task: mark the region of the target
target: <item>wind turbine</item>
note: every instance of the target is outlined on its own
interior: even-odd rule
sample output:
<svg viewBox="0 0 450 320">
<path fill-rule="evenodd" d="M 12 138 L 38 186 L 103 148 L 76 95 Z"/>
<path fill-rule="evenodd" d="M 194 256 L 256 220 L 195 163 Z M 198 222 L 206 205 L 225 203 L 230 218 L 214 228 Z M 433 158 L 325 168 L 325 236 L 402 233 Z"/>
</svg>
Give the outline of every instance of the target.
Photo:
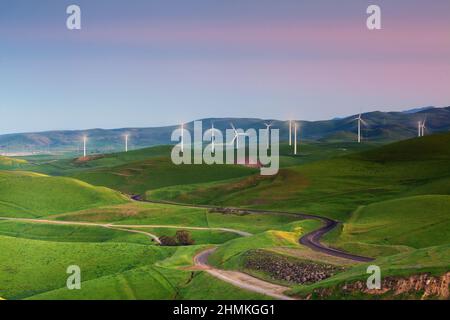
<svg viewBox="0 0 450 320">
<path fill-rule="evenodd" d="M 426 125 L 426 119 L 422 122 L 421 129 L 421 136 L 423 137 L 425 135 Z"/>
<path fill-rule="evenodd" d="M 358 143 L 361 143 L 361 124 L 367 125 L 367 121 L 366 123 L 362 118 L 362 114 L 360 113 L 358 117 L 354 119 L 354 121 L 358 121 Z"/>
<path fill-rule="evenodd" d="M 292 144 L 292 120 L 289 120 L 289 146 L 293 145 Z"/>
<path fill-rule="evenodd" d="M 297 122 L 294 122 L 294 155 L 297 155 Z"/>
<path fill-rule="evenodd" d="M 266 127 L 266 136 L 267 140 L 266 141 L 267 145 L 267 149 L 269 149 L 269 143 L 270 131 L 270 127 L 274 125 L 273 124 L 272 122 L 268 123 L 264 123 L 264 124 Z"/>
<path fill-rule="evenodd" d="M 86 157 L 87 155 L 86 144 L 87 146 L 87 137 L 85 134 L 83 137 L 83 156 Z"/>
<path fill-rule="evenodd" d="M 244 133 L 240 133 L 238 132 L 232 122 L 231 125 L 231 126 L 233 130 L 235 135 L 232 141 L 231 140 L 231 144 L 234 144 L 234 141 L 236 141 L 236 149 L 239 149 L 239 136 L 246 136 L 248 135 Z"/>
<path fill-rule="evenodd" d="M 422 122 L 420 121 L 418 121 L 418 137 L 422 137 Z"/>
<path fill-rule="evenodd" d="M 215 153 L 215 145 L 216 147 L 215 138 L 215 132 L 219 130 L 215 129 L 214 124 L 215 123 L 211 122 L 211 129 L 208 130 L 211 131 L 211 141 L 212 153 Z"/>
<path fill-rule="evenodd" d="M 129 134 L 125 134 L 125 152 L 128 152 L 128 144 Z"/>
</svg>

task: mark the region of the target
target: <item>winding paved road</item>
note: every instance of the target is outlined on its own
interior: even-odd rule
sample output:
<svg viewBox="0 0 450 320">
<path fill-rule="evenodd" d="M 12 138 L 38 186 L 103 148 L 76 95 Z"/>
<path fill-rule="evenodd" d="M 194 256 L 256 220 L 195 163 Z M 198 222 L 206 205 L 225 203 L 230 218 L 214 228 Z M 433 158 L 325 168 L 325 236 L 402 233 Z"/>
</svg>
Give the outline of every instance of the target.
<svg viewBox="0 0 450 320">
<path fill-rule="evenodd" d="M 132 197 L 133 200 L 158 204 L 163 204 L 180 206 L 194 208 L 201 208 L 221 210 L 227 209 L 256 214 L 287 215 L 293 215 L 303 219 L 310 219 L 317 220 L 323 223 L 322 227 L 303 236 L 299 239 L 299 243 L 306 246 L 312 250 L 333 256 L 347 259 L 359 262 L 369 262 L 374 260 L 373 258 L 352 254 L 339 249 L 331 248 L 321 243 L 322 236 L 335 228 L 339 223 L 338 221 L 328 218 L 320 216 L 302 213 L 298 213 L 282 211 L 272 211 L 256 209 L 239 208 L 229 207 L 222 207 L 206 205 L 197 205 L 185 204 L 167 201 L 144 200 L 141 196 L 137 195 Z"/>
<path fill-rule="evenodd" d="M 221 210 L 230 209 L 248 213 L 261 214 L 294 215 L 302 219 L 312 219 L 317 220 L 323 223 L 322 227 L 305 235 L 299 239 L 299 243 L 311 249 L 331 256 L 343 258 L 359 262 L 368 262 L 375 259 L 349 253 L 344 251 L 328 247 L 322 244 L 320 240 L 322 236 L 335 228 L 339 222 L 329 218 L 309 214 L 278 211 L 272 211 L 252 209 L 224 208 L 215 206 L 199 205 L 193 205 L 162 201 L 143 200 L 141 196 L 132 196 L 133 200 L 161 204 L 174 205 L 195 208 L 203 208 Z M 240 288 L 248 290 L 282 300 L 293 300 L 295 299 L 284 294 L 290 288 L 278 285 L 262 280 L 241 272 L 235 271 L 218 269 L 208 264 L 208 258 L 217 248 L 211 248 L 199 252 L 194 258 L 194 264 L 198 269 L 202 270 L 219 279 Z"/>
<path fill-rule="evenodd" d="M 219 211 L 230 210 L 256 214 L 287 215 L 291 216 L 294 215 L 302 219 L 312 219 L 317 220 L 323 223 L 322 227 L 305 235 L 299 239 L 299 243 L 313 250 L 336 257 L 343 258 L 359 262 L 368 262 L 375 259 L 367 257 L 356 255 L 340 250 L 328 247 L 322 244 L 320 240 L 322 236 L 335 228 L 340 223 L 332 219 L 309 214 L 278 211 L 272 211 L 253 209 L 247 209 L 227 207 L 227 208 L 203 205 L 193 205 L 171 202 L 161 201 L 143 200 L 141 196 L 133 196 L 132 200 L 161 204 L 173 205 L 186 207 L 197 208 L 215 209 Z M 282 293 L 290 288 L 271 283 L 251 276 L 242 272 L 218 269 L 213 267 L 208 264 L 208 258 L 217 248 L 211 248 L 202 251 L 194 257 L 194 264 L 197 269 L 204 271 L 219 279 L 243 289 L 270 296 L 277 299 L 288 300 L 294 299 Z M 63 225 L 76 225 L 101 227 L 123 231 L 144 234 L 148 236 L 154 241 L 160 244 L 160 240 L 156 235 L 140 230 L 126 229 L 129 228 L 178 228 L 196 230 L 216 230 L 235 233 L 244 236 L 251 236 L 251 234 L 244 231 L 226 228 L 188 227 L 183 227 L 168 225 L 119 225 L 85 222 L 63 221 L 39 219 L 0 217 L 0 220 L 8 220 L 39 223 Z"/>
</svg>

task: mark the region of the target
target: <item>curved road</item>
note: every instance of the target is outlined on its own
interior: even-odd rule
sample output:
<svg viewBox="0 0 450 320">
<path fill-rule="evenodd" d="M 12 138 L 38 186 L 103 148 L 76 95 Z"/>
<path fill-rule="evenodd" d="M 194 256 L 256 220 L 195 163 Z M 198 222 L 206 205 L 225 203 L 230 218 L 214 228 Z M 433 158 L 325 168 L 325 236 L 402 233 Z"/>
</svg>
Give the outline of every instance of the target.
<svg viewBox="0 0 450 320">
<path fill-rule="evenodd" d="M 264 281 L 244 273 L 238 271 L 224 270 L 213 268 L 207 262 L 209 257 L 217 248 L 209 248 L 211 249 L 203 250 L 194 257 L 194 264 L 197 268 L 206 272 L 217 278 L 240 288 L 258 293 L 282 300 L 296 300 L 293 298 L 285 295 L 282 293 L 290 289 L 290 288 Z"/>
<path fill-rule="evenodd" d="M 312 219 L 320 221 L 324 224 L 322 227 L 305 235 L 299 239 L 299 243 L 311 249 L 331 256 L 338 257 L 360 262 L 368 262 L 375 259 L 372 258 L 356 255 L 340 250 L 328 247 L 322 244 L 320 240 L 322 236 L 335 228 L 340 223 L 332 219 L 309 214 L 278 211 L 272 211 L 253 209 L 247 209 L 201 205 L 193 205 L 171 202 L 161 201 L 143 200 L 141 196 L 133 196 L 132 200 L 161 204 L 174 205 L 195 208 L 203 208 L 221 210 L 227 209 L 256 214 L 287 215 L 294 215 L 302 219 Z M 215 277 L 238 287 L 244 289 L 270 296 L 277 299 L 288 300 L 293 300 L 293 298 L 282 294 L 289 288 L 258 279 L 242 272 L 217 269 L 211 266 L 207 262 L 209 257 L 217 248 L 212 248 L 201 251 L 194 258 L 194 264 L 196 268 L 207 272 Z M 144 234 L 148 236 L 158 243 L 161 243 L 158 237 L 150 233 L 138 230 L 126 229 L 124 228 L 141 228 L 150 227 L 173 228 L 178 226 L 156 225 L 118 225 L 83 222 L 62 221 L 18 218 L 0 217 L 0 220 L 14 220 L 18 221 L 53 224 L 94 226 Z M 187 227 L 182 227 L 192 229 L 210 229 L 236 233 L 242 236 L 250 236 L 251 234 L 247 232 L 233 229 L 223 228 Z"/>
<path fill-rule="evenodd" d="M 305 235 L 299 239 L 299 243 L 313 250 L 329 255 L 359 262 L 369 262 L 374 260 L 373 258 L 352 254 L 339 249 L 331 248 L 322 244 L 321 241 L 322 236 L 335 228 L 339 223 L 338 221 L 328 218 L 320 216 L 302 213 L 297 213 L 281 211 L 273 211 L 254 209 L 227 207 L 226 208 L 222 207 L 205 205 L 197 205 L 185 204 L 167 201 L 144 200 L 141 195 L 136 195 L 131 198 L 137 201 L 159 204 L 163 204 L 174 205 L 193 208 L 201 208 L 221 210 L 228 209 L 256 214 L 294 215 L 302 219 L 311 219 L 321 221 L 324 225 L 320 228 Z"/>
</svg>

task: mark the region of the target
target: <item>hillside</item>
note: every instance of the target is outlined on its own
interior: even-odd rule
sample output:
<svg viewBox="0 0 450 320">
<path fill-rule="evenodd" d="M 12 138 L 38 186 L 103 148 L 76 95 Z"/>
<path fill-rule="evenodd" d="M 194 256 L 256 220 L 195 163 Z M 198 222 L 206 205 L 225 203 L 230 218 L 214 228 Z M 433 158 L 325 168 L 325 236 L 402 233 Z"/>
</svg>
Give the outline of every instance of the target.
<svg viewBox="0 0 450 320">
<path fill-rule="evenodd" d="M 340 232 L 328 237 L 329 241 L 334 245 L 346 249 L 357 250 L 368 255 L 376 256 L 408 251 L 450 243 L 450 195 L 426 195 L 402 198 L 374 203 L 360 208 L 354 212 L 348 222 L 344 224 Z"/>
<path fill-rule="evenodd" d="M 91 154 L 116 152 L 124 150 L 124 135 L 128 134 L 130 138 L 129 145 L 131 149 L 143 148 L 151 146 L 172 144 L 170 137 L 172 132 L 179 124 L 169 126 L 148 128 L 94 129 L 79 131 L 54 131 L 34 133 L 24 133 L 0 135 L 0 152 L 8 150 L 10 152 L 26 150 L 44 152 L 52 151 L 81 152 L 83 134 L 88 136 L 88 152 Z M 417 137 L 417 121 L 427 120 L 427 134 L 450 130 L 450 107 L 445 108 L 427 108 L 412 112 L 374 112 L 364 113 L 363 117 L 368 124 L 361 132 L 365 141 L 393 141 Z M 356 114 L 343 118 L 319 121 L 309 121 L 299 120 L 302 138 L 309 140 L 318 140 L 332 142 L 355 141 L 357 129 L 355 120 Z M 230 121 L 237 127 L 245 130 L 249 128 L 264 129 L 264 123 L 269 120 L 246 118 L 212 118 L 203 120 L 204 130 L 208 129 L 213 121 L 216 128 L 224 131 L 230 128 Z M 280 129 L 280 137 L 282 141 L 288 141 L 288 123 L 284 120 L 271 120 L 274 128 Z M 184 126 L 192 131 L 194 122 L 189 122 Z"/>
<path fill-rule="evenodd" d="M 404 141 L 387 146 L 377 147 L 372 150 L 356 154 L 322 160 L 281 169 L 278 175 L 271 177 L 251 176 L 244 178 L 205 184 L 195 184 L 162 188 L 149 192 L 148 197 L 158 199 L 192 203 L 228 205 L 233 206 L 246 206 L 259 208 L 301 211 L 328 216 L 345 221 L 358 206 L 405 196 L 432 194 L 450 194 L 450 156 L 448 150 L 449 133 Z M 418 150 L 422 150 L 419 158 L 414 157 Z"/>
<path fill-rule="evenodd" d="M 0 170 L 5 169 L 21 168 L 27 164 L 27 162 L 26 160 L 10 158 L 8 157 L 0 156 Z"/>
<path fill-rule="evenodd" d="M 0 210 L 1 216 L 18 217 L 40 217 L 52 214 L 80 210 L 98 206 L 124 203 L 128 200 L 117 192 L 103 187 L 95 187 L 86 183 L 72 178 L 54 177 L 50 177 L 45 175 L 27 172 L 20 172 L 0 171 Z"/>
</svg>

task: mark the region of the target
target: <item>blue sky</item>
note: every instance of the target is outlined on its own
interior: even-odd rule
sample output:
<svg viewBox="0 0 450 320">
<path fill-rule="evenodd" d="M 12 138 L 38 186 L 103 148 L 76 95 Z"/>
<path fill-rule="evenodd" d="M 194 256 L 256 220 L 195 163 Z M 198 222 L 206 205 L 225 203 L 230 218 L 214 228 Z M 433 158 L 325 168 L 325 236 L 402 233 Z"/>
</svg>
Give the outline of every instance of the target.
<svg viewBox="0 0 450 320">
<path fill-rule="evenodd" d="M 432 2 L 413 0 L 377 1 L 345 0 L 341 1 L 257 0 L 227 1 L 223 0 L 93 1 L 0 0 L 0 133 L 69 129 L 104 128 L 165 125 L 206 117 L 253 117 L 287 119 L 291 117 L 310 120 L 323 119 L 374 110 L 395 110 L 432 105 L 440 106 L 449 105 L 450 71 L 450 1 L 436 0 Z M 371 32 L 365 26 L 367 4 L 378 4 L 382 7 L 383 30 Z M 82 31 L 70 31 L 65 28 L 66 8 L 70 4 L 79 4 L 82 10 Z"/>
</svg>

